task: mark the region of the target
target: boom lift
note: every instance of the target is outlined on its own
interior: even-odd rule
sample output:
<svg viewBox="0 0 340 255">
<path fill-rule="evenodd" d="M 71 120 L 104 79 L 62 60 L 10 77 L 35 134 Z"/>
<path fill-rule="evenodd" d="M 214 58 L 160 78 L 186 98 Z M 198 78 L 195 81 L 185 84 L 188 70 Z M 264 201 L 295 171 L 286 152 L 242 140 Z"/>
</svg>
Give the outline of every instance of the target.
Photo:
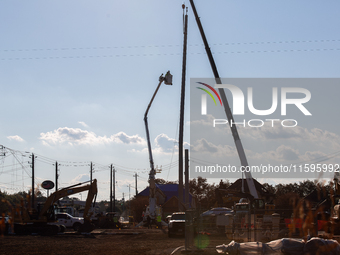
<svg viewBox="0 0 340 255">
<path fill-rule="evenodd" d="M 149 205 L 146 209 L 146 211 L 144 216 L 145 220 L 148 215 L 154 223 L 154 220 L 155 222 L 157 216 L 161 216 L 160 208 L 156 205 L 156 188 L 155 179 L 156 171 L 154 167 L 154 163 L 153 158 L 150 138 L 148 124 L 147 116 L 150 108 L 155 97 L 163 81 L 166 85 L 172 85 L 172 76 L 169 70 L 164 77 L 163 74 L 159 77 L 159 83 L 154 93 L 150 102 L 144 115 L 144 120 L 146 132 L 148 148 L 149 156 L 150 167 L 151 169 L 149 173 Z M 136 226 L 137 227 L 143 224 L 144 218 L 143 221 Z"/>
<path fill-rule="evenodd" d="M 45 203 L 42 208 L 38 206 L 38 210 L 31 209 L 25 207 L 23 201 L 21 204 L 21 210 L 17 210 L 14 216 L 14 232 L 20 234 L 38 233 L 49 234 L 56 234 L 60 231 L 60 227 L 61 226 L 57 225 L 47 224 L 50 223 L 56 222 L 56 212 L 57 206 L 54 204 L 60 199 L 67 196 L 85 191 L 88 191 L 84 213 L 84 224 L 80 227 L 79 232 L 90 232 L 94 229 L 94 225 L 91 222 L 90 218 L 93 213 L 89 213 L 92 201 L 92 200 L 96 198 L 97 192 L 97 181 L 98 180 L 94 179 L 91 184 L 83 185 L 85 182 L 70 186 L 59 190 L 51 194 L 47 199 Z"/>
</svg>

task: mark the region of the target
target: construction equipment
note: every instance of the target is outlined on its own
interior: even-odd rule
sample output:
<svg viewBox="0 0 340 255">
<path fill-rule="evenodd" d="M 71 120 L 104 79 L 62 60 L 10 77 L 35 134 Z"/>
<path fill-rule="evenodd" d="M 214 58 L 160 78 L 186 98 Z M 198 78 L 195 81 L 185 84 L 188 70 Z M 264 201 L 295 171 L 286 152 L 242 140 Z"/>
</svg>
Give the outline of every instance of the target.
<svg viewBox="0 0 340 255">
<path fill-rule="evenodd" d="M 195 6 L 193 0 L 189 0 L 192 7 L 198 27 L 203 41 L 210 64 L 216 80 L 216 84 L 222 84 L 216 65 L 207 40 Z M 248 163 L 237 129 L 236 125 L 230 125 L 231 130 L 234 140 L 235 145 L 240 159 L 242 167 L 245 169 L 248 167 Z M 235 123 L 225 92 L 223 88 L 218 88 L 222 100 L 225 112 L 229 123 Z M 253 179 L 250 172 L 246 171 L 245 174 L 250 193 L 255 199 L 259 198 Z"/>
<path fill-rule="evenodd" d="M 156 170 L 155 170 L 150 139 L 147 116 L 150 108 L 155 97 L 160 87 L 163 82 L 167 85 L 172 85 L 172 76 L 169 70 L 164 77 L 163 74 L 159 77 L 159 83 L 154 93 L 150 102 L 144 115 L 144 120 L 146 132 L 148 148 L 149 156 L 150 167 L 149 178 L 149 206 L 147 206 L 144 216 L 144 220 L 135 227 L 137 227 L 141 225 L 146 223 L 145 220 L 149 217 L 150 217 L 152 222 L 155 222 L 157 217 L 159 218 L 161 216 L 161 212 L 160 208 L 156 205 L 156 187 L 155 180 Z M 164 222 L 161 222 L 166 225 L 168 225 Z"/>
<path fill-rule="evenodd" d="M 100 217 L 99 216 L 99 221 L 98 225 L 100 228 L 107 229 L 113 229 L 117 228 L 120 229 L 124 226 L 119 222 L 119 214 L 116 212 L 109 212 L 104 215 Z"/>
<path fill-rule="evenodd" d="M 92 200 L 96 198 L 97 192 L 97 181 L 95 178 L 91 184 L 83 185 L 85 182 L 70 186 L 59 190 L 51 194 L 47 199 L 44 205 L 38 206 L 37 210 L 34 208 L 26 207 L 22 199 L 20 209 L 16 210 L 13 217 L 14 223 L 14 232 L 18 234 L 29 234 L 33 233 L 48 234 L 57 234 L 62 228 L 58 225 L 48 223 L 56 222 L 57 207 L 55 203 L 61 198 L 81 192 L 88 191 L 88 195 L 84 212 L 84 224 L 79 228 L 79 232 L 90 232 L 94 229 L 94 225 L 91 222 L 90 218 L 92 213 L 88 211 L 90 211 Z M 27 205 L 30 205 L 29 200 Z"/>
<path fill-rule="evenodd" d="M 226 115 L 229 123 L 235 123 L 225 92 L 223 88 L 217 85 L 222 84 L 215 62 L 207 40 L 199 17 L 193 0 L 189 0 L 202 38 L 209 61 L 213 72 L 219 93 L 221 97 Z M 244 187 L 242 184 L 242 192 L 236 195 L 249 200 L 245 203 L 241 204 L 236 204 L 235 206 L 236 210 L 238 207 L 243 208 L 243 207 L 247 208 L 248 219 L 248 231 L 251 219 L 251 213 L 257 210 L 259 214 L 264 214 L 265 205 L 264 200 L 259 198 L 259 195 L 256 189 L 255 184 L 250 171 L 244 171 L 245 177 L 249 190 L 249 194 L 244 193 Z M 238 154 L 242 168 L 246 169 L 248 167 L 248 163 L 242 143 L 238 133 L 236 125 L 230 125 L 231 132 L 233 136 L 234 141 Z M 269 219 L 276 225 L 277 219 L 277 215 L 273 215 L 273 217 Z M 249 232 L 248 232 L 248 239 L 250 239 Z M 272 210 L 273 205 L 271 205 L 270 208 Z M 238 213 L 241 215 L 243 213 Z"/>
</svg>

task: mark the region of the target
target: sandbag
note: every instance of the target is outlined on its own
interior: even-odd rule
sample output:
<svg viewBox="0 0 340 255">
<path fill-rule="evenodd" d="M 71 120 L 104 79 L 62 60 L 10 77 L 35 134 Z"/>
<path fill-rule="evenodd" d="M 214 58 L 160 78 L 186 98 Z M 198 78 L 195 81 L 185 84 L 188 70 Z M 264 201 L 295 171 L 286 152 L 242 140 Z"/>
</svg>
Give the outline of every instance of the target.
<svg viewBox="0 0 340 255">
<path fill-rule="evenodd" d="M 315 237 L 313 238 L 312 238 L 308 241 L 307 242 L 304 247 L 304 255 L 339 255 L 340 253 L 340 247 L 339 243 L 335 240 L 325 239 Z"/>
<path fill-rule="evenodd" d="M 304 240 L 300 239 L 284 238 L 280 240 L 282 240 L 282 253 L 286 255 L 302 255 L 304 250 L 305 243 Z"/>
<path fill-rule="evenodd" d="M 237 243 L 233 241 L 227 245 L 221 245 L 216 247 L 217 252 L 220 253 L 226 253 L 230 255 L 285 255 L 281 252 L 282 246 L 282 241 L 280 240 L 276 240 L 269 243 L 256 242 L 238 243 Z"/>
<path fill-rule="evenodd" d="M 257 242 L 238 243 L 233 241 L 226 245 L 221 245 L 216 247 L 217 253 L 223 253 L 231 255 L 340 255 L 340 246 L 338 242 L 334 240 L 327 240 L 319 238 L 313 238 L 306 242 L 302 239 L 282 238 L 284 239 L 275 240 L 267 243 Z"/>
</svg>

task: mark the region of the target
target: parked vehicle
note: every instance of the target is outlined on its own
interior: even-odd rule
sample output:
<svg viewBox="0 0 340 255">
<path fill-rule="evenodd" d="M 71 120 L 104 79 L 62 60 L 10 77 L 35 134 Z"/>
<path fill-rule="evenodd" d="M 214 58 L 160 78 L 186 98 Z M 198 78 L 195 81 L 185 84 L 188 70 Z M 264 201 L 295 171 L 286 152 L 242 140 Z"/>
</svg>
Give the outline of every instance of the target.
<svg viewBox="0 0 340 255">
<path fill-rule="evenodd" d="M 172 215 L 168 215 L 165 220 L 165 221 L 168 225 L 171 218 Z"/>
<path fill-rule="evenodd" d="M 171 237 L 175 236 L 176 235 L 184 235 L 185 233 L 185 212 L 176 212 L 174 213 L 173 213 L 169 221 L 168 228 L 168 236 Z"/>
<path fill-rule="evenodd" d="M 74 217 L 67 213 L 59 213 L 57 214 L 56 215 L 57 220 L 56 224 L 61 225 L 63 225 L 68 228 L 72 228 L 76 231 L 78 231 L 84 222 L 84 218 L 78 217 Z"/>
<path fill-rule="evenodd" d="M 229 208 L 225 207 L 216 207 L 218 208 L 213 208 L 207 211 L 203 212 L 201 216 L 205 217 L 206 216 L 216 216 L 222 214 L 233 213 L 233 210 Z"/>
</svg>

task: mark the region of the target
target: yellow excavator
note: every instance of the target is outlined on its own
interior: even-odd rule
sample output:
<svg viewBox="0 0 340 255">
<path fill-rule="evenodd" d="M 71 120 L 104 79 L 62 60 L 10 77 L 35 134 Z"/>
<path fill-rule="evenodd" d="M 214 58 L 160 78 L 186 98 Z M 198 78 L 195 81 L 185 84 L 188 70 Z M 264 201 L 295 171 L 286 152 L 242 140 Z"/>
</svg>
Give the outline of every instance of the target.
<svg viewBox="0 0 340 255">
<path fill-rule="evenodd" d="M 97 194 L 97 180 L 95 179 L 89 184 L 83 185 L 89 182 L 84 182 L 61 189 L 51 194 L 47 199 L 44 205 L 38 206 L 37 210 L 33 208 L 25 207 L 23 201 L 21 202 L 21 206 L 14 210 L 12 210 L 12 214 L 14 225 L 14 233 L 19 234 L 30 234 L 34 233 L 43 234 L 56 234 L 63 231 L 63 227 L 56 224 L 56 217 L 57 207 L 56 202 L 60 199 L 67 196 L 85 191 L 88 191 L 84 213 L 84 224 L 80 227 L 78 232 L 90 232 L 94 229 L 94 225 L 91 223 L 91 219 L 92 212 L 90 212 L 91 205 L 93 200 L 95 201 Z"/>
</svg>

